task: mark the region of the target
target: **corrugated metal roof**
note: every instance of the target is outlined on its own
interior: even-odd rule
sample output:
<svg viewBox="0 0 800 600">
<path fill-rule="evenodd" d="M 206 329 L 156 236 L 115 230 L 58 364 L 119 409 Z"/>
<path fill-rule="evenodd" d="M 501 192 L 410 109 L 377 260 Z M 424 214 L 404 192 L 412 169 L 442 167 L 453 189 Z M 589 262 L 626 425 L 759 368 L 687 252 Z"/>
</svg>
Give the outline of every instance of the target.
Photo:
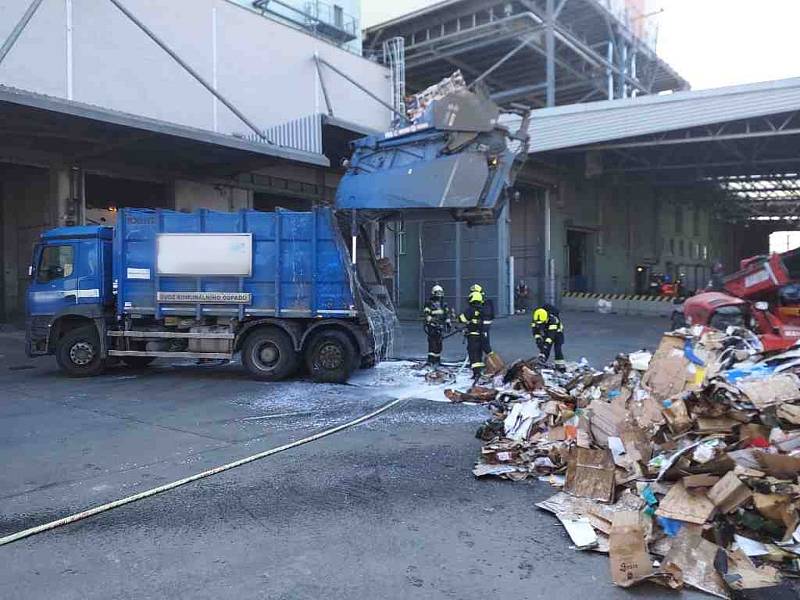
<svg viewBox="0 0 800 600">
<path fill-rule="evenodd" d="M 800 110 L 800 78 L 787 79 L 698 91 L 686 91 L 667 94 L 580 104 L 536 110 L 532 112 L 530 126 L 530 153 L 536 153 L 706 125 Z"/>
</svg>

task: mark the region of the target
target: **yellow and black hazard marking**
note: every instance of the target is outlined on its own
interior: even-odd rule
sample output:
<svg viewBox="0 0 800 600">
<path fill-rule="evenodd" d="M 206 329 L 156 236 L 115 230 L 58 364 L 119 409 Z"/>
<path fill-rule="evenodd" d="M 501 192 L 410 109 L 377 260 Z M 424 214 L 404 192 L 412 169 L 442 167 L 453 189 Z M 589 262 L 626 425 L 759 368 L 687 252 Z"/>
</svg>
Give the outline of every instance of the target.
<svg viewBox="0 0 800 600">
<path fill-rule="evenodd" d="M 602 300 L 635 301 L 664 302 L 670 303 L 677 299 L 671 296 L 657 296 L 645 294 L 600 293 L 592 292 L 563 292 L 561 297 L 568 298 L 593 299 L 594 300 L 604 299 Z M 684 298 L 676 298 L 681 301 Z"/>
</svg>

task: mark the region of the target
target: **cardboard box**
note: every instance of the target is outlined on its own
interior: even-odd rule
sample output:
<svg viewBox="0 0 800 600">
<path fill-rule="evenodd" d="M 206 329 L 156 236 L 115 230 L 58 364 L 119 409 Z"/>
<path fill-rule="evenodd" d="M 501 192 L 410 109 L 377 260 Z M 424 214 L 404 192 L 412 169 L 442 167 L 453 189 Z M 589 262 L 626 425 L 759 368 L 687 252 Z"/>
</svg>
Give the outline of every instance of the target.
<svg viewBox="0 0 800 600">
<path fill-rule="evenodd" d="M 567 463 L 567 471 L 564 491 L 576 496 L 590 498 L 602 502 L 613 502 L 615 489 L 615 467 L 611 452 L 607 450 L 594 450 L 582 448 L 575 448 L 570 451 Z"/>
<path fill-rule="evenodd" d="M 673 434 L 680 434 L 685 432 L 692 428 L 692 421 L 689 415 L 685 402 L 681 399 L 674 399 L 669 407 L 662 410 L 662 413 L 670 429 Z"/>
<path fill-rule="evenodd" d="M 729 513 L 731 512 L 752 498 L 752 492 L 749 487 L 745 484 L 732 472 L 728 472 L 725 476 L 710 489 L 707 496 L 722 513 Z"/>
<path fill-rule="evenodd" d="M 714 562 L 720 547 L 706 540 L 702 536 L 701 527 L 694 525 L 685 525 L 671 541 L 670 548 L 662 563 L 662 569 L 670 570 L 674 569 L 681 573 L 683 580 L 685 584 L 718 597 L 725 598 L 731 597 L 722 578 L 715 569 Z"/>
<path fill-rule="evenodd" d="M 665 335 L 662 339 L 656 352 L 650 362 L 648 369 L 642 379 L 642 383 L 658 402 L 674 396 L 689 388 L 695 377 L 694 373 L 690 373 L 690 361 L 685 357 L 683 349 L 685 342 L 683 338 L 669 335 Z"/>
<path fill-rule="evenodd" d="M 796 425 L 800 425 L 800 405 L 794 404 L 781 404 L 777 410 L 777 417 Z"/>
<path fill-rule="evenodd" d="M 628 587 L 653 574 L 654 570 L 651 558 L 647 550 L 645 536 L 645 530 L 639 511 L 621 511 L 614 514 L 611 528 L 609 544 L 609 554 L 612 579 L 615 584 L 622 587 Z"/>
<path fill-rule="evenodd" d="M 754 505 L 757 511 L 763 516 L 769 519 L 782 523 L 789 528 L 796 519 L 796 510 L 792 502 L 792 498 L 786 495 L 754 493 L 753 498 Z"/>
<path fill-rule="evenodd" d="M 714 513 L 715 507 L 704 492 L 700 490 L 689 491 L 681 480 L 669 490 L 657 509 L 656 515 L 695 524 L 705 524 Z"/>
<path fill-rule="evenodd" d="M 756 452 L 755 456 L 762 470 L 775 477 L 796 480 L 800 472 L 800 457 L 794 456 L 771 454 L 763 452 Z"/>
<path fill-rule="evenodd" d="M 763 379 L 742 380 L 737 384 L 740 390 L 744 393 L 757 409 L 762 410 L 774 406 L 800 399 L 800 383 L 796 375 L 789 373 L 782 373 Z"/>
<path fill-rule="evenodd" d="M 684 485 L 687 489 L 700 488 L 709 488 L 715 485 L 720 480 L 719 476 L 711 474 L 697 474 L 684 477 L 682 481 Z"/>
</svg>

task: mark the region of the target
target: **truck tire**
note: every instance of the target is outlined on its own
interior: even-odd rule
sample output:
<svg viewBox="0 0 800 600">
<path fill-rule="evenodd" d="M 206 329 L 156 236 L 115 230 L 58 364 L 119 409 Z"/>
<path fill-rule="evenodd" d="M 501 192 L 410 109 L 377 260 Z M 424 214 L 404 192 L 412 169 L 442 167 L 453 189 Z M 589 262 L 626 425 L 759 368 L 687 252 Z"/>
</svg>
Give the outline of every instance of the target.
<svg viewBox="0 0 800 600">
<path fill-rule="evenodd" d="M 279 329 L 272 327 L 257 329 L 247 335 L 242 347 L 242 362 L 253 377 L 260 380 L 269 381 L 275 381 L 280 380 L 294 373 L 299 365 L 299 358 L 288 335 Z"/>
<path fill-rule="evenodd" d="M 347 334 L 341 331 L 333 330 L 329 330 L 318 333 L 311 341 L 306 352 L 306 363 L 309 373 L 314 381 L 330 383 L 345 383 L 357 364 L 357 353 L 354 345 Z"/>
<path fill-rule="evenodd" d="M 100 341 L 97 329 L 93 326 L 85 326 L 68 331 L 58 342 L 55 353 L 57 362 L 60 368 L 70 377 L 86 377 L 98 375 L 103 371 L 105 365 L 100 353 Z"/>
<path fill-rule="evenodd" d="M 127 356 L 121 358 L 124 364 L 133 369 L 141 369 L 145 368 L 151 364 L 155 359 L 155 357 L 149 356 Z"/>
</svg>

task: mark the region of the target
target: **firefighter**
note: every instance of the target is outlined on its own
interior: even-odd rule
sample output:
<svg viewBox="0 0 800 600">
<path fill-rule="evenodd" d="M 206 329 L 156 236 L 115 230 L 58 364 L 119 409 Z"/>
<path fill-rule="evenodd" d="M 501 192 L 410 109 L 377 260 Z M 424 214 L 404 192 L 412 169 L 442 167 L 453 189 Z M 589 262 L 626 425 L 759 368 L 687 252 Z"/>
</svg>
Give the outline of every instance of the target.
<svg viewBox="0 0 800 600">
<path fill-rule="evenodd" d="M 544 304 L 543 306 L 535 309 L 532 316 L 532 333 L 539 352 L 538 362 L 544 363 L 549 359 L 551 348 L 555 349 L 555 365 L 557 370 L 562 371 L 566 368 L 562 348 L 564 341 L 564 327 L 556 308 L 548 304 Z"/>
<path fill-rule="evenodd" d="M 468 299 L 469 308 L 459 315 L 459 320 L 465 327 L 464 331 L 466 338 L 469 361 L 475 382 L 481 377 L 485 365 L 483 358 L 485 346 L 488 342 L 484 335 L 485 306 L 482 291 L 470 291 Z M 474 286 L 470 289 L 476 288 L 480 289 L 480 286 Z"/>
<path fill-rule="evenodd" d="M 425 303 L 424 310 L 424 330 L 427 336 L 428 346 L 427 365 L 436 366 L 440 364 L 443 345 L 443 335 L 449 331 L 451 327 L 450 315 L 448 306 L 444 301 L 444 292 L 443 287 L 437 284 L 432 287 L 430 299 Z"/>
<path fill-rule="evenodd" d="M 483 332 L 482 341 L 483 339 L 483 352 L 488 356 L 495 354 L 492 349 L 490 337 L 490 331 L 494 315 L 494 307 L 491 299 L 486 298 L 485 294 L 482 290 L 480 291 L 482 304 Z"/>
</svg>

